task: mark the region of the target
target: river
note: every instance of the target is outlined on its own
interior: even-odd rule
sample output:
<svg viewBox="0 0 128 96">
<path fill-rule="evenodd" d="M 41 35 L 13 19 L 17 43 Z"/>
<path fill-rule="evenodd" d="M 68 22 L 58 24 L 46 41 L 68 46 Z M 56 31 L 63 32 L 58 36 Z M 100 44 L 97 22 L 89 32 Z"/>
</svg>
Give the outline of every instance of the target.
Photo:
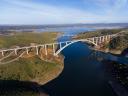
<svg viewBox="0 0 128 96">
<path fill-rule="evenodd" d="M 108 79 L 104 73 L 104 70 L 102 62 L 101 62 L 95 58 L 92 57 L 92 51 L 87 44 L 80 42 L 73 44 L 62 51 L 62 53 L 65 57 L 64 62 L 64 69 L 62 73 L 55 79 L 44 85 L 41 87 L 51 96 L 116 96 L 116 95 L 111 87 L 108 83 Z M 66 35 L 74 32 L 70 32 L 70 33 L 66 31 L 65 33 L 65 36 L 58 38 L 58 41 L 64 41 L 69 40 L 72 38 L 67 36 Z M 76 34 L 83 31 L 80 30 L 80 31 L 77 30 Z"/>
</svg>

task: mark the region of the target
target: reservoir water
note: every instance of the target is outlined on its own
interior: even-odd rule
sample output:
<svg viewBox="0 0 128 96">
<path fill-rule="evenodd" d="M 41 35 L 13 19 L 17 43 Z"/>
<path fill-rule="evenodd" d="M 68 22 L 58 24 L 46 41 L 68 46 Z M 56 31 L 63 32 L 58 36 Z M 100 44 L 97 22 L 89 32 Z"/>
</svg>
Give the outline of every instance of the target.
<svg viewBox="0 0 128 96">
<path fill-rule="evenodd" d="M 51 96 L 116 96 L 116 95 L 111 87 L 108 83 L 108 79 L 105 74 L 102 62 L 92 57 L 92 55 L 93 51 L 91 50 L 87 44 L 80 42 L 76 43 L 75 43 L 68 47 L 63 50 L 62 53 L 65 57 L 64 62 L 64 69 L 62 73 L 55 79 L 51 81 L 43 86 L 41 87 Z M 65 36 L 57 39 L 59 40 L 57 41 L 62 41 L 69 40 L 72 38 Z M 68 32 L 64 33 L 67 34 L 71 34 Z M 79 30 L 78 32 L 80 32 Z M 73 33 L 72 31 L 71 33 Z"/>
</svg>

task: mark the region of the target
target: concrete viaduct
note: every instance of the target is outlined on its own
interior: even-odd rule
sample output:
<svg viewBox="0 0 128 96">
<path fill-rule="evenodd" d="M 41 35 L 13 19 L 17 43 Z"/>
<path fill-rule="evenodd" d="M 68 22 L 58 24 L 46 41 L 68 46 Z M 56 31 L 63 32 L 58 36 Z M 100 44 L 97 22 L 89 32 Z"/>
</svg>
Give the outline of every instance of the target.
<svg viewBox="0 0 128 96">
<path fill-rule="evenodd" d="M 92 44 L 95 46 L 100 46 L 98 45 L 102 44 L 106 42 L 109 42 L 113 37 L 117 36 L 117 34 L 113 34 L 111 35 L 107 35 L 96 37 L 89 38 L 83 39 L 74 40 L 61 42 L 46 44 L 41 44 L 32 46 L 20 47 L 9 49 L 1 49 L 0 51 L 0 55 L 1 53 L 3 57 L 5 54 L 5 52 L 10 52 L 11 51 L 15 53 L 15 55 L 17 55 L 19 50 L 25 50 L 28 55 L 29 53 L 29 49 L 34 48 L 37 50 L 35 51 L 38 56 L 40 48 L 44 48 L 45 52 L 45 55 L 49 54 L 48 53 L 48 47 L 51 46 L 52 47 L 53 55 L 56 56 L 60 53 L 61 53 L 61 51 L 65 49 L 67 47 L 74 43 L 79 42 L 84 42 Z M 58 47 L 56 50 L 55 46 L 59 46 Z"/>
</svg>

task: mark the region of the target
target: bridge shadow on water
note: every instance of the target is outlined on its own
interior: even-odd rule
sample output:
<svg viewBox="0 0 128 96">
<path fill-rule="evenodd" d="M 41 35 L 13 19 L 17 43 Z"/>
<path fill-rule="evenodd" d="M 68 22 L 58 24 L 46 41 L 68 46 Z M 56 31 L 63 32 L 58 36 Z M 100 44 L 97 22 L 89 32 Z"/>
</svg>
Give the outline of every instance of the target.
<svg viewBox="0 0 128 96">
<path fill-rule="evenodd" d="M 107 79 L 104 74 L 104 69 L 101 62 L 94 58 L 90 58 L 90 54 L 91 55 L 93 51 L 91 49 L 90 50 L 86 44 L 79 42 L 74 44 L 73 44 L 65 49 L 64 49 L 62 53 L 65 57 L 64 64 L 64 69 L 63 71 L 58 78 L 57 78 L 46 84 L 42 86 L 43 89 L 51 95 L 49 96 L 116 96 L 115 94 L 109 85 Z"/>
</svg>

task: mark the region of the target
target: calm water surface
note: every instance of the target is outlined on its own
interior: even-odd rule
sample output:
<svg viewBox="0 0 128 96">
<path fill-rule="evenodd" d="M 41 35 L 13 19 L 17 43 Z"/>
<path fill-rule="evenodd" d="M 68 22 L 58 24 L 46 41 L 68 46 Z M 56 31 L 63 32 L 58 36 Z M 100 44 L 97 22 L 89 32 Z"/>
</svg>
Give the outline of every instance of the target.
<svg viewBox="0 0 128 96">
<path fill-rule="evenodd" d="M 44 88 L 50 95 L 51 96 L 116 96 L 112 89 L 108 83 L 107 77 L 105 76 L 104 71 L 103 64 L 95 58 L 92 57 L 92 51 L 85 43 L 79 42 L 74 44 L 64 49 L 62 53 L 65 57 L 64 62 L 64 69 L 63 71 L 58 78 L 55 79 L 43 86 L 41 87 Z M 59 41 L 63 41 L 72 39 L 69 37 L 62 37 L 57 40 Z"/>
</svg>

